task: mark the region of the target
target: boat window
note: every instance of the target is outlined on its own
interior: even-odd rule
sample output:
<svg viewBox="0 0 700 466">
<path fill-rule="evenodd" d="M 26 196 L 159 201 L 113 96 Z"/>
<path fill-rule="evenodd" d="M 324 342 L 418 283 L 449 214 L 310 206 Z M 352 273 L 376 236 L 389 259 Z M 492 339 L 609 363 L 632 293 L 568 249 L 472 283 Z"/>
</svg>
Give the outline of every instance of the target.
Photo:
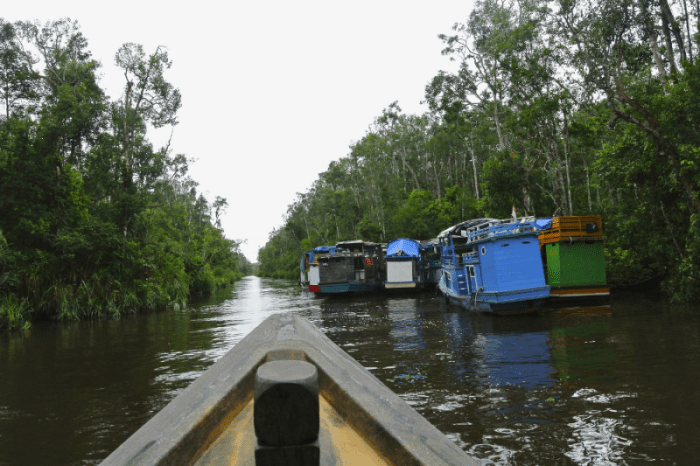
<svg viewBox="0 0 700 466">
<path fill-rule="evenodd" d="M 475 277 L 475 271 L 474 267 L 469 267 L 469 272 L 471 277 Z"/>
<path fill-rule="evenodd" d="M 485 247 L 482 246 L 481 250 L 481 254 L 484 255 L 485 255 Z"/>
<path fill-rule="evenodd" d="M 524 241 L 521 243 L 526 244 L 530 244 L 530 241 Z"/>
<path fill-rule="evenodd" d="M 503 247 L 509 246 L 509 244 L 507 243 L 505 244 L 500 245 Z"/>
</svg>

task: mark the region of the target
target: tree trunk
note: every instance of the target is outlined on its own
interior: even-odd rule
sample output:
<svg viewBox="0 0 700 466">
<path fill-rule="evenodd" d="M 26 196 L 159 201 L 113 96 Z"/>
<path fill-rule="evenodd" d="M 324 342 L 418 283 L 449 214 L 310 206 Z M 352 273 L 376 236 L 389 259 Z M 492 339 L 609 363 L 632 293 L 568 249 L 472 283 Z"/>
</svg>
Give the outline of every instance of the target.
<svg viewBox="0 0 700 466">
<path fill-rule="evenodd" d="M 564 153 L 567 185 L 568 197 L 569 215 L 573 215 L 573 206 L 572 202 L 571 181 L 570 177 L 569 156 L 569 145 L 568 128 L 568 124 L 566 111 L 565 108 L 563 112 L 564 120 Z"/>
<path fill-rule="evenodd" d="M 494 98 L 494 122 L 496 126 L 497 134 L 499 139 L 499 143 L 501 147 L 501 149 L 505 149 L 507 146 L 507 141 L 505 136 L 503 133 L 499 116 L 498 107 L 498 99 Z M 495 98 L 495 93 L 494 96 Z"/>
<path fill-rule="evenodd" d="M 673 15 L 672 11 L 669 6 L 667 0 L 660 0 L 660 4 L 662 11 L 663 16 L 665 16 L 668 23 L 677 43 L 679 51 L 681 61 L 687 60 L 683 39 L 681 31 L 678 23 L 675 19 Z"/>
<path fill-rule="evenodd" d="M 642 17 L 648 38 L 653 57 L 657 67 L 657 69 L 665 84 L 666 82 L 666 72 L 661 55 L 658 48 L 656 31 L 651 21 L 646 5 L 646 0 L 640 0 L 640 6 L 642 13 Z"/>
<path fill-rule="evenodd" d="M 682 259 L 683 255 L 678 243 L 676 237 L 674 230 L 665 212 L 663 201 L 660 202 L 661 211 L 667 226 L 671 235 L 672 239 L 680 258 Z"/>
<path fill-rule="evenodd" d="M 664 35 L 666 44 L 667 52 L 667 58 L 670 65 L 671 73 L 674 74 L 678 71 L 675 63 L 675 59 L 671 36 L 670 26 L 667 16 L 662 8 L 661 14 L 662 24 L 662 28 Z"/>
<path fill-rule="evenodd" d="M 690 31 L 689 21 L 689 16 L 687 7 L 686 0 L 683 0 L 683 4 L 685 16 L 686 27 L 688 47 L 689 62 L 692 64 L 693 60 L 692 47 L 692 42 L 693 40 Z"/>
<path fill-rule="evenodd" d="M 470 143 L 468 147 L 471 155 L 471 159 L 473 168 L 474 180 L 474 185 L 476 197 L 477 200 L 481 199 L 480 198 L 478 182 L 477 171 L 476 158 L 474 153 L 473 148 Z"/>
<path fill-rule="evenodd" d="M 562 165 L 563 165 L 561 156 L 558 145 L 558 142 L 554 133 L 550 139 L 553 151 L 556 157 L 556 173 L 559 181 L 561 196 L 561 200 L 562 214 L 566 216 L 570 215 L 569 208 L 569 204 L 566 192 L 567 185 L 564 179 L 564 171 L 569 167 L 563 168 Z"/>
</svg>

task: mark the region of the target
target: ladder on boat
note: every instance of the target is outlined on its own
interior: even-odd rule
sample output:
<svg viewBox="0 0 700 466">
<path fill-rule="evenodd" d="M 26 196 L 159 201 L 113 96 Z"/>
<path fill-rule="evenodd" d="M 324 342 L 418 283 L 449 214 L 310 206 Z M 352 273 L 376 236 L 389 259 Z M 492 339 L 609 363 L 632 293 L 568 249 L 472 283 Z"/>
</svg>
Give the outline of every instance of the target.
<svg viewBox="0 0 700 466">
<path fill-rule="evenodd" d="M 468 294 L 467 290 L 466 275 L 464 269 L 458 269 L 460 270 L 456 270 L 456 274 L 459 291 L 459 295 L 464 295 Z"/>
</svg>

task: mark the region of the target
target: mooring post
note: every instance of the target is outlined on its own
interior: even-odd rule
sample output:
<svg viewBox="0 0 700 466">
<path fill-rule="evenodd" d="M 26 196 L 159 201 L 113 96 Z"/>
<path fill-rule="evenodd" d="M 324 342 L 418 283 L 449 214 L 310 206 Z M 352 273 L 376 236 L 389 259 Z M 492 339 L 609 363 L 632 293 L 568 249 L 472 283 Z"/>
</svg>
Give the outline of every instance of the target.
<svg viewBox="0 0 700 466">
<path fill-rule="evenodd" d="M 276 360 L 261 365 L 257 370 L 254 388 L 254 428 L 258 443 L 255 453 L 256 466 L 318 466 L 320 462 L 320 451 L 318 441 L 320 420 L 319 415 L 319 389 L 317 367 L 305 361 L 295 360 Z"/>
</svg>

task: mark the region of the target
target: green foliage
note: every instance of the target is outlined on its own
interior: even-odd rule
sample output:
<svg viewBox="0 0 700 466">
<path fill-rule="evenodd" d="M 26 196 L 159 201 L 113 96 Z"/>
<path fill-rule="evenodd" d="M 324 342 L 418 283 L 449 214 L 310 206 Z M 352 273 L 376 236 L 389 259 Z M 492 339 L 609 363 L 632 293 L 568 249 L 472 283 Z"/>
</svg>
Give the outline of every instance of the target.
<svg viewBox="0 0 700 466">
<path fill-rule="evenodd" d="M 0 328 L 6 327 L 10 330 L 17 329 L 29 329 L 31 325 L 30 321 L 28 320 L 31 314 L 31 310 L 26 299 L 18 299 L 15 295 L 3 296 L 0 295 Z"/>
<path fill-rule="evenodd" d="M 146 122 L 156 126 L 177 123 L 176 113 L 180 105 L 180 93 L 166 80 L 164 72 L 172 65 L 163 49 L 147 57 L 139 45 L 127 44 L 117 53 L 117 64 L 123 68 L 127 80 L 123 99 L 111 103 L 97 83 L 99 63 L 92 59 L 77 23 L 64 19 L 44 25 L 0 22 L 0 83 L 7 112 L 0 122 L 0 228 L 0 327 L 26 328 L 31 317 L 71 320 L 170 307 L 183 308 L 191 294 L 211 293 L 251 272 L 251 266 L 239 250 L 240 242 L 227 239 L 220 227 L 220 218 L 228 203 L 220 197 L 211 204 L 197 192 L 197 184 L 187 177 L 187 158 L 154 148 L 146 138 Z M 38 61 L 23 52 L 31 46 L 38 50 L 45 68 L 37 72 L 32 68 Z"/>
</svg>

